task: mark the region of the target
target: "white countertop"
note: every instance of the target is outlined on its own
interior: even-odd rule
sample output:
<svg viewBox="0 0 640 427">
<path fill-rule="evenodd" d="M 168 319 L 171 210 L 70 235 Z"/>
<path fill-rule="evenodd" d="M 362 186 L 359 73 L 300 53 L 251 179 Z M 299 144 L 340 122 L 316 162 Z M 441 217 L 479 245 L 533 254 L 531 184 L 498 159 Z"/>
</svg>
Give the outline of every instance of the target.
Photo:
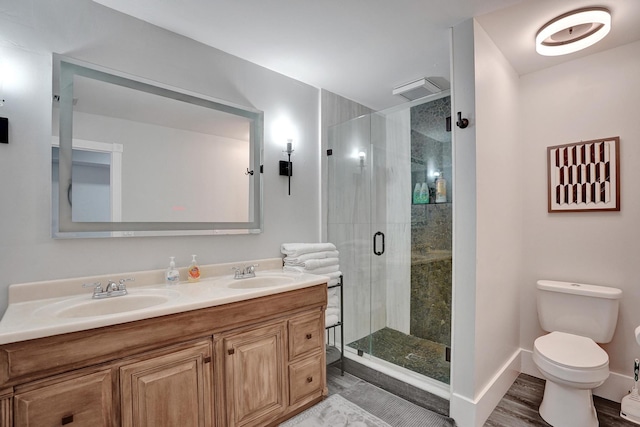
<svg viewBox="0 0 640 427">
<path fill-rule="evenodd" d="M 105 276 L 86 277 L 74 279 L 11 285 L 9 289 L 9 305 L 0 323 L 0 344 L 4 344 L 107 326 L 226 304 L 304 288 L 327 282 L 327 276 L 290 272 L 284 272 L 281 267 L 281 259 L 272 259 L 255 262 L 221 264 L 201 267 L 202 271 L 208 276 L 196 283 L 181 282 L 177 285 L 166 285 L 162 283 L 164 270 L 118 274 L 108 276 L 115 280 L 127 277 L 134 277 L 136 281 L 127 283 L 129 295 L 113 297 L 95 301 L 124 302 L 130 295 L 142 300 L 147 295 L 168 295 L 168 301 L 153 306 L 119 313 L 70 318 L 57 316 L 57 310 L 73 304 L 92 301 L 92 288 L 82 288 L 80 284 L 102 281 L 105 286 Z M 267 269 L 256 268 L 256 278 L 287 278 L 287 283 L 275 286 L 244 289 L 235 289 L 227 286 L 231 283 L 241 283 L 242 279 L 233 280 L 233 274 L 225 274 L 232 266 L 253 264 L 258 263 Z"/>
</svg>

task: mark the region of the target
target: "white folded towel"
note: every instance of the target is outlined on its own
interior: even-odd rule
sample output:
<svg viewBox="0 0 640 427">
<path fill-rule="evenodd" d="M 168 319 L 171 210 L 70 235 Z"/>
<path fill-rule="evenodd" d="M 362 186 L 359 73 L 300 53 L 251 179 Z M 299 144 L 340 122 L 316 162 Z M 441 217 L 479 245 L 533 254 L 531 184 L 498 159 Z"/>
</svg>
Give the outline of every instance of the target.
<svg viewBox="0 0 640 427">
<path fill-rule="evenodd" d="M 281 253 L 285 254 L 285 255 L 294 257 L 313 252 L 332 251 L 336 250 L 336 246 L 330 243 L 283 243 L 281 246 Z"/>
<path fill-rule="evenodd" d="M 339 315 L 340 313 L 340 309 L 338 308 L 327 308 L 325 313 L 327 314 L 325 315 Z"/>
<path fill-rule="evenodd" d="M 328 281 L 327 285 L 329 286 L 333 286 L 338 284 L 339 283 L 339 279 L 332 279 Z"/>
<path fill-rule="evenodd" d="M 299 263 L 312 259 L 337 258 L 339 257 L 339 252 L 336 250 L 332 251 L 326 251 L 306 253 L 298 256 L 286 256 L 284 259 L 285 264 L 297 265 Z"/>
<path fill-rule="evenodd" d="M 335 265 L 339 265 L 339 258 L 310 259 L 308 260 L 295 263 L 295 264 L 287 262 L 285 257 L 285 265 L 290 266 L 298 266 L 303 267 L 307 270 L 314 270 L 319 268 L 324 267 Z"/>
<path fill-rule="evenodd" d="M 339 316 L 337 315 L 327 315 L 325 318 L 325 327 L 329 327 L 334 325 L 338 323 L 339 321 Z"/>
<path fill-rule="evenodd" d="M 339 279 L 342 274 L 340 270 L 336 271 L 323 273 L 323 275 L 327 276 L 331 279 Z"/>
<path fill-rule="evenodd" d="M 318 269 L 309 270 L 303 267 L 297 266 L 289 266 L 285 265 L 283 268 L 284 271 L 290 271 L 306 273 L 310 274 L 325 275 L 330 276 L 326 273 L 332 273 L 339 272 L 339 265 L 333 265 L 325 267 L 317 268 Z"/>
</svg>

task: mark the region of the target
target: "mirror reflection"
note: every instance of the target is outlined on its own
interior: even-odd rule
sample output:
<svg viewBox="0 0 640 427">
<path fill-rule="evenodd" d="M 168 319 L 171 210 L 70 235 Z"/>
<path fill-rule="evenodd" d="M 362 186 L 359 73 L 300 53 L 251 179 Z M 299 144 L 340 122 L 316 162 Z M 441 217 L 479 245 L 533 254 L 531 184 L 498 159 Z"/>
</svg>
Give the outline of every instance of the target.
<svg viewBox="0 0 640 427">
<path fill-rule="evenodd" d="M 131 235 L 200 234 L 231 232 L 257 232 L 260 228 L 260 157 L 262 142 L 262 113 L 174 89 L 58 56 L 54 74 L 53 130 L 52 143 L 52 196 L 54 237 L 75 237 L 77 233 L 98 233 L 87 237 Z"/>
</svg>

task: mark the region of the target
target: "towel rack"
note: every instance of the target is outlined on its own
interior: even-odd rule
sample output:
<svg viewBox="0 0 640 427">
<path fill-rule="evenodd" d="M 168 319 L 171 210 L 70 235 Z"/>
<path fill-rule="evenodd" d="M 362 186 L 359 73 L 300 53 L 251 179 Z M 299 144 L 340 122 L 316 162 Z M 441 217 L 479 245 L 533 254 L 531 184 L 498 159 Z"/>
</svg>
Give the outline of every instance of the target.
<svg viewBox="0 0 640 427">
<path fill-rule="evenodd" d="M 325 327 L 327 335 L 327 342 L 330 346 L 330 331 L 333 331 L 333 342 L 335 348 L 336 338 L 336 328 L 340 327 L 340 357 L 341 375 L 344 376 L 344 336 L 343 319 L 344 315 L 343 292 L 343 275 L 340 275 L 338 283 L 334 285 L 328 286 L 327 290 L 328 289 L 339 288 L 340 300 L 340 316 L 338 322 L 330 326 Z"/>
</svg>

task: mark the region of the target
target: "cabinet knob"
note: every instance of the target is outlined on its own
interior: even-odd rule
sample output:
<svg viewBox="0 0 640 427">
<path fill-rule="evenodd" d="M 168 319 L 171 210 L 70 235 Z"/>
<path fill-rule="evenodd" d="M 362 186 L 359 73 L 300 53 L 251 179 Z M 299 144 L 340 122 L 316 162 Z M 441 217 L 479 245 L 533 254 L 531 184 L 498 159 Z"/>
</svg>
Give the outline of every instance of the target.
<svg viewBox="0 0 640 427">
<path fill-rule="evenodd" d="M 311 333 L 307 333 L 306 335 L 306 339 L 310 339 L 312 338 L 312 334 Z"/>
<path fill-rule="evenodd" d="M 229 349 L 228 352 L 229 355 L 233 355 L 235 353 L 235 349 L 231 348 L 233 349 Z"/>
<path fill-rule="evenodd" d="M 310 377 L 306 377 L 308 378 L 306 379 L 308 383 L 311 383 L 313 381 L 313 377 L 309 376 Z"/>
<path fill-rule="evenodd" d="M 73 423 L 74 419 L 74 417 L 73 415 L 70 415 L 62 417 L 61 421 L 61 425 L 65 425 L 68 424 Z"/>
</svg>

